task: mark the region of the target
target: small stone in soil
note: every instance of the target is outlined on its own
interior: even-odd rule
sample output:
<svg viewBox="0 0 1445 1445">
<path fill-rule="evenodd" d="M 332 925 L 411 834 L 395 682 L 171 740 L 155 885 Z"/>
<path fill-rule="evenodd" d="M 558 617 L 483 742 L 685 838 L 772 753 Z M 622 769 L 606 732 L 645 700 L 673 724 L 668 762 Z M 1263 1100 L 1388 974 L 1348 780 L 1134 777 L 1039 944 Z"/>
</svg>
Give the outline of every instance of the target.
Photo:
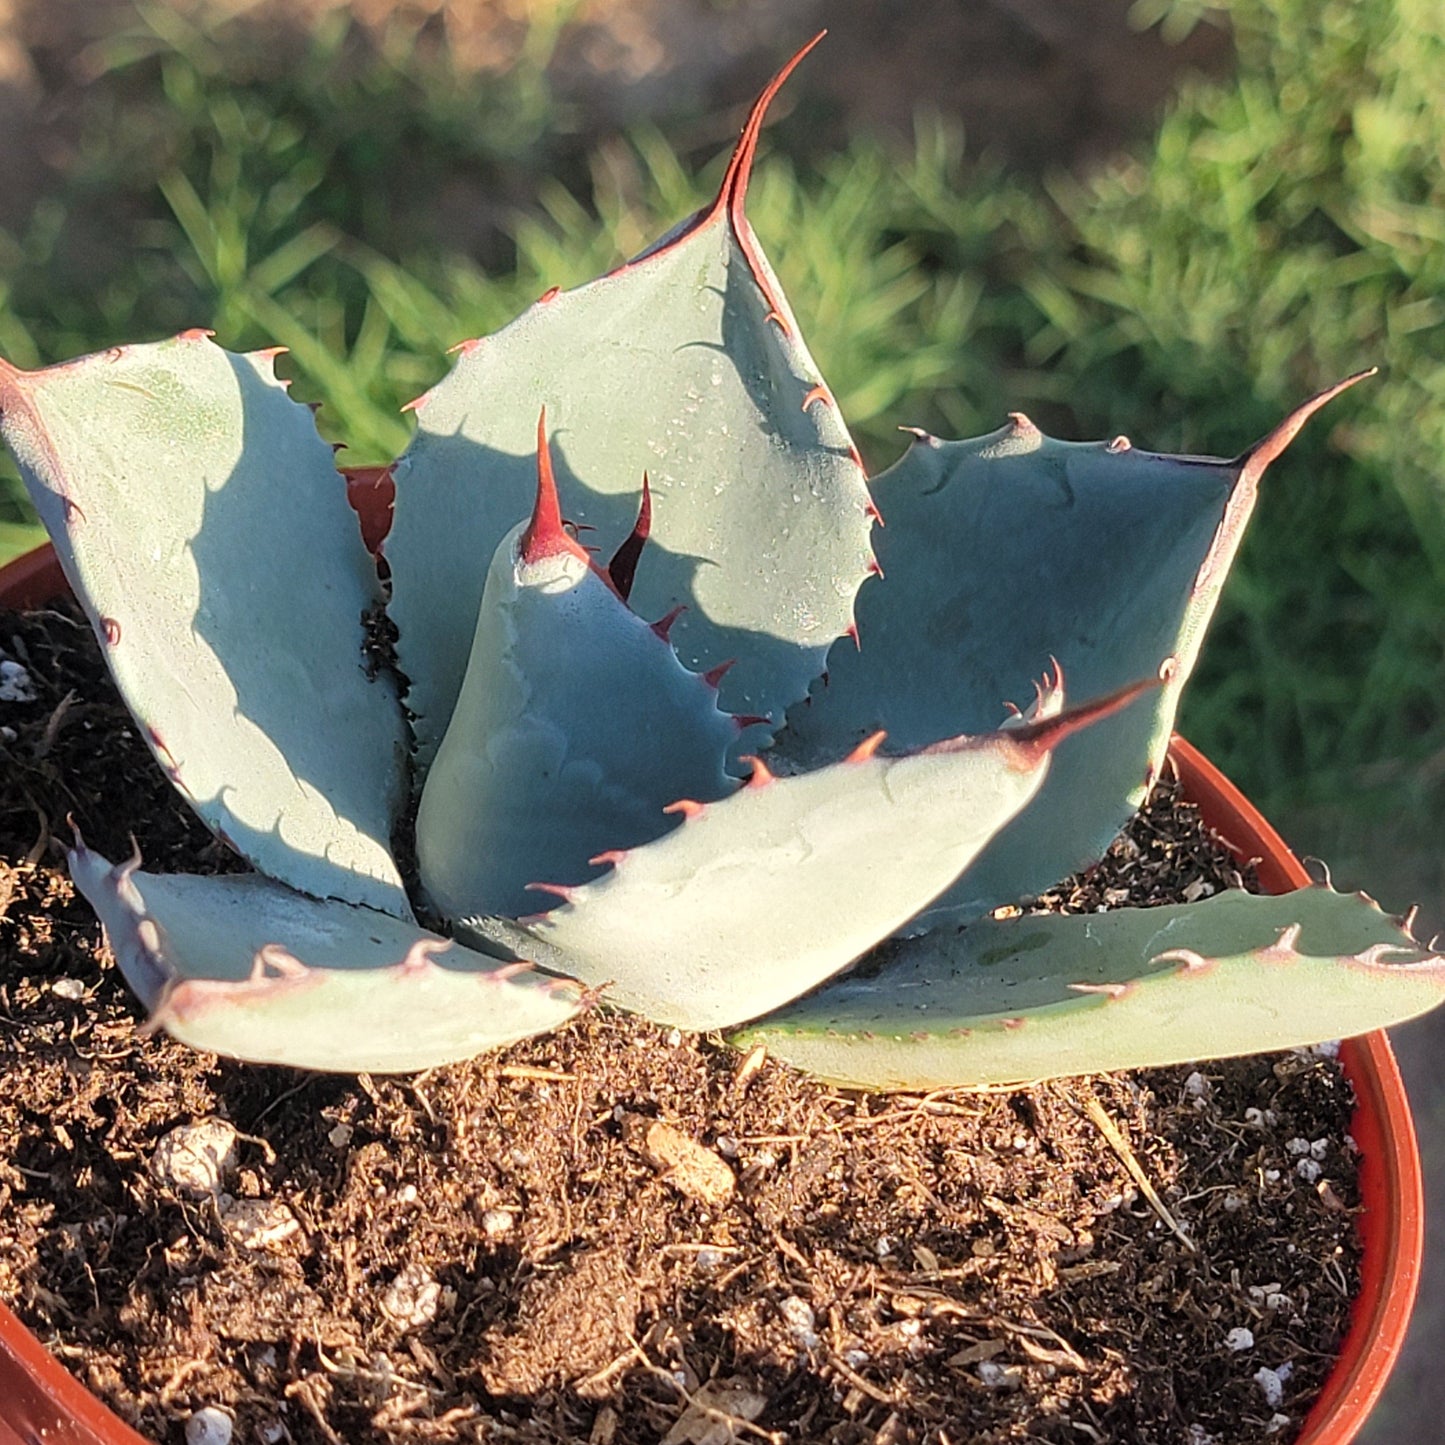
<svg viewBox="0 0 1445 1445">
<path fill-rule="evenodd" d="M 261 1199 L 228 1199 L 224 1199 L 220 1212 L 223 1226 L 230 1237 L 243 1248 L 254 1250 L 275 1250 L 301 1232 L 301 1224 L 290 1208 L 281 1201 Z"/>
<path fill-rule="evenodd" d="M 383 1293 L 381 1303 L 383 1311 L 405 1329 L 415 1329 L 428 1324 L 436 1318 L 440 1307 L 442 1291 L 440 1285 L 428 1269 L 415 1263 L 404 1267 Z"/>
<path fill-rule="evenodd" d="M 481 1221 L 483 1229 L 487 1236 L 494 1239 L 500 1238 L 511 1232 L 516 1222 L 512 1212 L 504 1209 L 495 1208 L 484 1211 Z"/>
<path fill-rule="evenodd" d="M 185 1424 L 185 1445 L 230 1445 L 233 1433 L 233 1423 L 231 1417 L 224 1411 L 212 1406 L 207 1406 L 192 1414 Z"/>
<path fill-rule="evenodd" d="M 159 1141 L 151 1160 L 151 1170 L 156 1179 L 183 1194 L 199 1198 L 218 1194 L 225 1174 L 234 1167 L 236 1160 L 237 1130 L 222 1119 L 208 1118 L 174 1128 Z"/>
<path fill-rule="evenodd" d="M 38 698 L 35 685 L 27 671 L 21 664 L 10 659 L 0 660 L 0 702 L 23 704 L 33 703 Z"/>
</svg>

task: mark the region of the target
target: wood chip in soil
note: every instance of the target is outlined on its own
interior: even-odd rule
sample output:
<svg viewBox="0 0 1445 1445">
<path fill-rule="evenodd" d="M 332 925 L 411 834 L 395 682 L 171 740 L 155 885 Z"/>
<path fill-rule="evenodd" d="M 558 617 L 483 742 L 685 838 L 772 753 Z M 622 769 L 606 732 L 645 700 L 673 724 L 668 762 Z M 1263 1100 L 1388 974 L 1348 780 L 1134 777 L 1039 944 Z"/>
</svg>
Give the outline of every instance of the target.
<svg viewBox="0 0 1445 1445">
<path fill-rule="evenodd" d="M 73 605 L 0 619 L 0 653 L 24 667 L 35 697 L 0 707 L 0 1294 L 90 1388 L 152 1441 L 178 1441 L 186 1418 L 208 1405 L 231 1413 L 239 1442 L 588 1442 L 609 1445 L 766 1440 L 858 1445 L 1125 1442 L 1160 1445 L 1289 1441 L 1330 1367 L 1358 1278 L 1349 1088 L 1328 1052 L 1296 1053 L 989 1092 L 885 1097 L 842 1092 L 707 1041 L 600 1011 L 547 1038 L 416 1078 L 344 1078 L 239 1064 L 136 1033 L 140 1015 L 62 865 L 68 813 L 102 852 L 125 855 L 134 830 L 150 868 L 197 871 L 239 866 L 178 800 L 136 735 Z M 1249 881 L 1167 784 L 1098 871 L 1053 893 L 1044 906 L 1090 908 L 1207 892 Z M 203 1150 L 216 1192 L 154 1164 L 202 1120 L 234 1148 Z"/>
</svg>

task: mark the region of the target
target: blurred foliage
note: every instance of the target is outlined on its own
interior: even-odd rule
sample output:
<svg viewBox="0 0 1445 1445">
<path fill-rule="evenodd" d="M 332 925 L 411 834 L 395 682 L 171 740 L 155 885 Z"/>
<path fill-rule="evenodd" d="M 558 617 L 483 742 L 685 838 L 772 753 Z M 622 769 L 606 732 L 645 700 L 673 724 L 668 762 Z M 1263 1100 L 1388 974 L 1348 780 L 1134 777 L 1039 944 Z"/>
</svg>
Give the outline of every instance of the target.
<svg viewBox="0 0 1445 1445">
<path fill-rule="evenodd" d="M 1385 816 L 1407 807 L 1421 820 L 1440 816 L 1440 765 L 1445 753 L 1445 271 L 1445 9 L 1433 0 L 1252 0 L 1230 6 L 1240 71 L 1230 84 L 1188 87 L 1161 126 L 1149 153 L 1084 180 L 1057 178 L 1051 190 L 1073 233 L 1067 257 L 1047 256 L 1025 283 L 1045 319 L 1027 352 L 1088 431 L 1148 423 L 1150 445 L 1231 452 L 1266 429 L 1287 405 L 1349 372 L 1377 363 L 1383 373 L 1334 405 L 1266 479 L 1256 520 L 1187 703 L 1183 724 L 1262 798 L 1344 796 Z"/>
<path fill-rule="evenodd" d="M 1426 818 L 1435 811 L 1445 732 L 1437 702 L 1445 682 L 1445 243 L 1445 14 L 1434 0 L 1241 0 L 1228 11 L 1240 59 L 1233 79 L 1186 85 L 1150 145 L 1095 174 L 1028 184 L 966 157 L 956 129 L 922 120 L 910 154 L 864 136 L 832 160 L 799 161 L 785 119 L 771 129 L 748 211 L 801 315 L 808 339 L 873 469 L 899 453 L 898 422 L 962 436 L 993 428 L 1017 405 L 1065 437 L 1132 432 L 1137 445 L 1234 455 L 1312 390 L 1368 363 L 1386 373 L 1335 404 L 1273 471 L 1184 714 L 1184 728 L 1267 806 L 1342 796 Z M 227 346 L 289 345 L 298 395 L 323 400 L 322 430 L 350 444 L 349 463 L 389 459 L 410 434 L 399 408 L 444 373 L 447 347 L 502 326 L 550 285 L 577 285 L 637 251 L 711 196 L 723 157 L 698 168 L 654 130 L 585 147 L 547 91 L 547 62 L 565 4 L 506 77 L 479 85 L 414 33 L 365 42 L 340 11 L 282 68 L 233 29 L 208 33 L 148 2 L 134 30 L 96 49 L 85 116 L 60 188 L 36 209 L 24 234 L 0 238 L 0 351 L 23 366 L 206 322 Z M 1200 0 L 1139 0 L 1138 16 L 1177 34 L 1218 15 Z M 0 527 L 23 516 L 13 495 L 0 506 Z"/>
</svg>

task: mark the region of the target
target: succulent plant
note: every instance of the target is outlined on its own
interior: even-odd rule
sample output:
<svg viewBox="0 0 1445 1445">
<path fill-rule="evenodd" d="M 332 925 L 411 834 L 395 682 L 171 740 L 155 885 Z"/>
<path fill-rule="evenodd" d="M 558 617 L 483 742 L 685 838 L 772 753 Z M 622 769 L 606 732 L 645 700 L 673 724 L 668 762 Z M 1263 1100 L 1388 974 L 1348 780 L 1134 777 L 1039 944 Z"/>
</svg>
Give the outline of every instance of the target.
<svg viewBox="0 0 1445 1445">
<path fill-rule="evenodd" d="M 754 106 L 714 204 L 612 273 L 568 293 L 550 292 L 495 336 L 463 343 L 451 374 L 416 403 L 416 439 L 398 462 L 383 587 L 327 447 L 274 372 L 274 352 L 231 355 L 198 330 L 28 373 L 0 363 L 0 425 L 144 737 L 201 820 L 254 866 L 251 875 L 157 877 L 74 844 L 70 863 L 150 1021 L 189 1043 L 251 1060 L 376 1072 L 425 1068 L 555 1027 L 595 999 L 691 1030 L 734 1029 L 830 1079 L 885 1088 L 977 1084 L 1259 1050 L 1377 1028 L 1433 1006 L 1445 992 L 1445 964 L 1367 900 L 1325 888 L 1079 917 L 994 916 L 1100 856 L 1160 771 L 1177 704 L 1266 468 L 1333 387 L 1233 462 L 1047 439 L 1022 414 L 988 437 L 947 443 L 922 433 L 876 484 L 886 529 L 851 438 L 743 211 L 767 104 L 798 56 Z M 383 602 L 396 631 L 395 670 L 368 664 L 368 627 Z M 415 837 L 416 879 L 404 879 L 392 841 Z"/>
</svg>

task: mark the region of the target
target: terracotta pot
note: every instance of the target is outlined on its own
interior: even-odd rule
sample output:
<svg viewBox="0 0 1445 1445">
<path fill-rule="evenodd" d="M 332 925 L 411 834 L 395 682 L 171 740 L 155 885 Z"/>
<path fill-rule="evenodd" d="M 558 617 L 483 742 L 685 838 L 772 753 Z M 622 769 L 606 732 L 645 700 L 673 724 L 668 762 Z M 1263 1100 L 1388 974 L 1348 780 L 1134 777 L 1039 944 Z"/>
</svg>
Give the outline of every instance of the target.
<svg viewBox="0 0 1445 1445">
<path fill-rule="evenodd" d="M 1402 1347 L 1418 1287 L 1423 1247 L 1423 1180 L 1414 1127 L 1403 1083 L 1386 1034 L 1382 1031 L 1343 1041 L 1340 1059 L 1358 1097 L 1350 1132 L 1360 1148 L 1359 1177 L 1363 1208 L 1358 1222 L 1362 1247 L 1360 1290 L 1352 1309 L 1351 1324 L 1334 1369 L 1303 1426 L 1296 1445 L 1345 1445 L 1354 1439 L 1380 1395 Z M 1257 873 L 1266 892 L 1279 893 L 1309 884 L 1311 878 L 1280 837 L 1237 788 L 1184 739 L 1174 737 L 1170 755 L 1188 797 L 1199 804 L 1204 819 L 1242 859 L 1258 859 Z"/>
<path fill-rule="evenodd" d="M 1337 1364 L 1298 1436 L 1298 1445 L 1345 1445 L 1354 1439 L 1383 1388 L 1403 1342 L 1418 1283 L 1423 1241 L 1423 1192 L 1415 1135 L 1401 1078 L 1384 1032 L 1345 1042 L 1340 1056 L 1359 1100 L 1350 1129 L 1361 1150 L 1360 1179 L 1364 1208 L 1359 1221 L 1363 1251 L 1361 1288 Z M 147 1445 L 74 1379 L 8 1309 L 0 1304 L 0 1445 Z M 1278 835 L 1228 780 L 1183 739 L 1175 738 L 1170 753 L 1188 796 L 1199 804 L 1205 819 L 1242 859 L 1257 859 L 1260 881 L 1269 892 L 1285 892 L 1311 881 Z M 60 567 L 48 545 L 0 569 L 0 608 L 39 607 L 68 589 Z M 363 535 L 374 550 L 389 525 L 392 485 L 387 470 L 374 467 L 349 473 L 351 501 L 362 517 Z"/>
</svg>

